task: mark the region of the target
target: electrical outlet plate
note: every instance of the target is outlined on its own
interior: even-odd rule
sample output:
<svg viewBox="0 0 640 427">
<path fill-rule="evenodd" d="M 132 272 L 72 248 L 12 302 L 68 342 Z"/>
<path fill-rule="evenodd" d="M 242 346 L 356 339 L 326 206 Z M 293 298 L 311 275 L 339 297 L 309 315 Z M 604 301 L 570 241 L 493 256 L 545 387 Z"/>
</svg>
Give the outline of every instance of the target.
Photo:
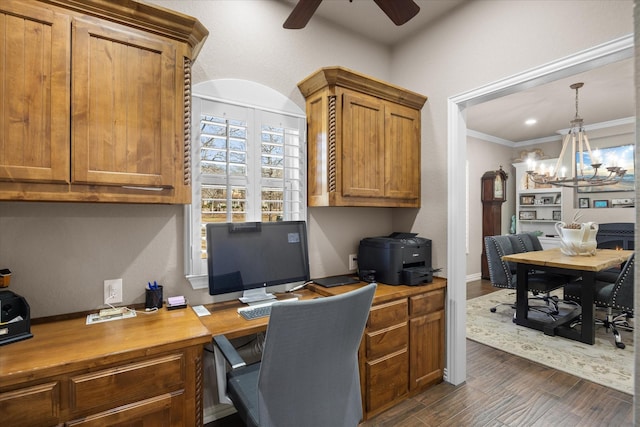
<svg viewBox="0 0 640 427">
<path fill-rule="evenodd" d="M 348 259 L 349 265 L 349 270 L 353 271 L 357 270 L 357 254 L 349 254 L 349 261 Z"/>
<path fill-rule="evenodd" d="M 113 279 L 104 281 L 104 304 L 115 304 L 123 302 L 123 285 L 121 277 L 120 279 Z"/>
</svg>

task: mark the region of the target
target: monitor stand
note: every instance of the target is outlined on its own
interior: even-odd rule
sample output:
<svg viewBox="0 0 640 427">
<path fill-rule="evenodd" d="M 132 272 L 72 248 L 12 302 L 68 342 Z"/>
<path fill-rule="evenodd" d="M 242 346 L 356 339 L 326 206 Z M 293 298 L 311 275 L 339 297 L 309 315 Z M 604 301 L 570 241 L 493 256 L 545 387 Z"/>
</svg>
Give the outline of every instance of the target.
<svg viewBox="0 0 640 427">
<path fill-rule="evenodd" d="M 276 299 L 275 295 L 266 292 L 265 287 L 253 289 L 243 291 L 243 296 L 239 298 L 240 301 L 247 304 L 251 304 L 260 303 L 269 300 Z"/>
</svg>

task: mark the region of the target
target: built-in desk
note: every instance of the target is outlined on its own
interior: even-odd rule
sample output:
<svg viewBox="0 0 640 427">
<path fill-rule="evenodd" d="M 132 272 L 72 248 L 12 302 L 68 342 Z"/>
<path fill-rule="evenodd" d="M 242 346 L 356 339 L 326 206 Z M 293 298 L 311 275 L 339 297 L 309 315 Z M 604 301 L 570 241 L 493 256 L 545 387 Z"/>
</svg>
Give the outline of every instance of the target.
<svg viewBox="0 0 640 427">
<path fill-rule="evenodd" d="M 434 278 L 433 282 L 419 286 L 393 286 L 378 284 L 364 336 L 360 346 L 359 359 L 364 415 L 367 419 L 443 380 L 445 339 L 445 318 L 444 314 L 446 279 Z M 236 301 L 206 305 L 212 315 L 199 318 L 213 335 L 222 334 L 232 338 L 248 335 L 266 330 L 268 318 L 247 321 L 235 311 L 242 305 Z M 296 296 L 300 299 L 309 299 L 340 294 L 361 287 L 364 283 L 327 288 L 312 283 L 306 289 L 277 297 L 282 298 Z"/>
<path fill-rule="evenodd" d="M 191 309 L 173 310 L 161 309 L 156 313 L 86 326 L 85 317 L 34 325 L 30 328 L 34 337 L 0 347 L 0 423 L 4 426 L 41 426 L 58 425 L 73 426 L 132 425 L 137 422 L 141 425 L 166 426 L 202 426 L 202 347 L 211 340 L 211 335 Z"/>
</svg>

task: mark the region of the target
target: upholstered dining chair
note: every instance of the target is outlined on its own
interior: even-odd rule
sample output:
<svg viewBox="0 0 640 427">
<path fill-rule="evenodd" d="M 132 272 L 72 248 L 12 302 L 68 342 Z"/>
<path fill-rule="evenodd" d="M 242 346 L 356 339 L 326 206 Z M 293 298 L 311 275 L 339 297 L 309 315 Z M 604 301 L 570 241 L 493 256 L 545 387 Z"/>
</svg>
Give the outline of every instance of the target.
<svg viewBox="0 0 640 427">
<path fill-rule="evenodd" d="M 529 233 L 522 233 L 510 235 L 486 236 L 484 239 L 491 284 L 496 287 L 511 289 L 516 289 L 517 277 L 517 264 L 503 261 L 502 257 L 506 255 L 543 249 L 536 235 Z M 558 313 L 558 299 L 554 296 L 550 296 L 550 292 L 565 285 L 569 279 L 565 276 L 550 274 L 538 271 L 531 271 L 528 276 L 528 288 L 535 295 L 529 299 L 538 299 L 545 302 L 545 306 L 530 306 L 530 310 L 544 311 L 546 314 L 553 315 Z M 515 303 L 503 303 L 498 305 L 508 305 L 515 308 Z M 495 312 L 498 306 L 493 306 L 490 311 Z"/>
<path fill-rule="evenodd" d="M 358 362 L 358 351 L 377 284 L 372 283 L 361 288 L 336 296 L 283 303 L 275 303 L 272 307 L 261 361 L 252 365 L 245 365 L 224 335 L 214 336 L 214 343 L 222 352 L 232 368 L 227 375 L 227 390 L 230 398 L 245 424 L 252 427 L 297 427 L 301 426 L 314 427 L 341 426 L 356 427 L 362 418 L 361 393 Z"/>
<path fill-rule="evenodd" d="M 634 330 L 629 321 L 634 315 L 634 276 L 635 254 L 634 252 L 623 266 L 615 280 L 612 282 L 605 276 L 596 276 L 594 302 L 597 307 L 606 309 L 606 317 L 603 319 L 596 319 L 596 324 L 602 325 L 613 333 L 615 341 L 615 345 L 623 350 L 625 346 L 618 328 L 623 328 L 629 330 Z M 575 282 L 564 287 L 564 299 L 571 301 L 580 302 L 581 286 L 580 280 Z"/>
</svg>

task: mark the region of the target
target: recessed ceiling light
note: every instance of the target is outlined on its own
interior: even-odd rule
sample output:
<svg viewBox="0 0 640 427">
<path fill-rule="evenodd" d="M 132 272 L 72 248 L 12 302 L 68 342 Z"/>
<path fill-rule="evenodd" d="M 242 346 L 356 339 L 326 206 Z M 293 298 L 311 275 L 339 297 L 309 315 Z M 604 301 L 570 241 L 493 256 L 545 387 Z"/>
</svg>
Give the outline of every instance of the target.
<svg viewBox="0 0 640 427">
<path fill-rule="evenodd" d="M 525 122 L 525 124 L 530 126 L 536 124 L 537 122 L 537 120 L 532 118 L 531 119 L 527 119 Z"/>
</svg>

